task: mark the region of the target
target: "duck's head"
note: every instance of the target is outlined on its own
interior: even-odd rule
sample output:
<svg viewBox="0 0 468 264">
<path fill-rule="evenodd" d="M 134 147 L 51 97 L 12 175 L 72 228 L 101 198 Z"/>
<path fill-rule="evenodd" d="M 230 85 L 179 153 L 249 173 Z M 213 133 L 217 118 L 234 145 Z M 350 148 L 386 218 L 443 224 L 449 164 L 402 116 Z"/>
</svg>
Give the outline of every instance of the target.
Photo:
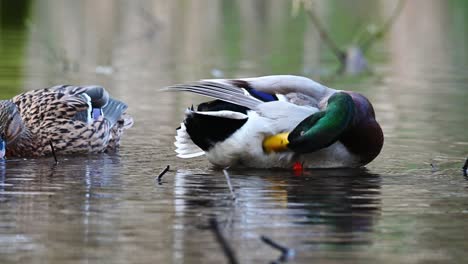
<svg viewBox="0 0 468 264">
<path fill-rule="evenodd" d="M 310 153 L 329 146 L 338 140 L 345 145 L 350 151 L 361 157 L 361 163 L 366 164 L 374 159 L 379 153 L 383 144 L 383 136 L 381 128 L 375 120 L 375 115 L 371 104 L 365 97 L 359 94 L 351 92 L 338 92 L 330 96 L 327 101 L 325 110 L 316 113 L 306 118 L 293 129 L 293 131 L 278 134 L 266 138 L 263 143 L 263 147 L 267 152 L 292 150 L 297 153 Z"/>
<path fill-rule="evenodd" d="M 318 112 L 308 117 L 298 124 L 292 132 L 287 132 L 275 135 L 266 139 L 263 144 L 266 151 L 274 151 L 291 150 L 298 153 L 303 153 L 312 152 L 330 145 L 336 141 L 339 137 L 350 125 L 353 119 L 355 112 L 355 106 L 352 97 L 346 93 L 338 92 L 331 96 L 326 103 L 326 110 Z"/>
<path fill-rule="evenodd" d="M 296 152 L 301 153 L 313 152 L 314 151 L 328 146 L 337 141 L 340 136 L 352 123 L 355 113 L 355 105 L 353 99 L 349 94 L 342 92 L 337 92 L 330 97 L 327 102 L 327 106 L 325 110 L 312 115 L 307 118 L 300 123 L 296 127 L 288 136 L 288 148 Z"/>
<path fill-rule="evenodd" d="M 21 118 L 16 105 L 10 100 L 0 100 L 0 158 L 4 158 L 6 151 L 6 146 L 8 142 L 15 140 L 18 135 L 22 132 L 23 127 Z"/>
</svg>

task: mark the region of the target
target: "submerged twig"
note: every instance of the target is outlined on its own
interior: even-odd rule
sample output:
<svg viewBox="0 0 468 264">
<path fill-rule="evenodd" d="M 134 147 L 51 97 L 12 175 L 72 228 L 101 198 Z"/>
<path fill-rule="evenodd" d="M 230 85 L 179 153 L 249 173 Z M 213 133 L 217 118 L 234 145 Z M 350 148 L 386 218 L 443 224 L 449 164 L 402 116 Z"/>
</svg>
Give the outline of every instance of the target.
<svg viewBox="0 0 468 264">
<path fill-rule="evenodd" d="M 395 22 L 398 17 L 403 9 L 404 5 L 406 2 L 406 0 L 400 0 L 397 4 L 397 5 L 391 16 L 388 19 L 378 31 L 370 36 L 369 38 L 360 45 L 361 47 L 362 52 L 365 53 L 368 49 L 374 42 L 376 40 L 384 36 L 390 29 Z"/>
<path fill-rule="evenodd" d="M 465 161 L 463 168 L 462 166 L 463 174 L 466 178 L 468 175 L 467 171 L 468 169 L 468 157 Z"/>
<path fill-rule="evenodd" d="M 233 188 L 231 183 L 230 176 L 226 169 L 224 169 L 223 172 L 226 178 L 227 183 L 231 194 L 232 200 L 236 201 L 236 196 L 234 190 L 234 188 Z"/>
<path fill-rule="evenodd" d="M 214 218 L 210 218 L 209 221 L 210 228 L 211 228 L 219 244 L 221 244 L 221 245 L 223 252 L 229 261 L 230 264 L 237 264 L 239 263 L 232 249 L 223 235 L 220 229 L 218 221 Z"/>
<path fill-rule="evenodd" d="M 50 139 L 49 144 L 51 148 L 52 154 L 54 158 L 55 162 L 55 164 L 58 164 L 57 155 L 56 157 L 55 149 L 53 145 L 52 140 L 51 141 Z"/>
<path fill-rule="evenodd" d="M 295 253 L 294 249 L 291 249 L 281 245 L 271 239 L 267 237 L 262 235 L 261 238 L 261 240 L 270 246 L 280 251 L 282 253 L 281 254 L 277 261 L 271 262 L 274 263 L 281 262 L 285 262 L 293 258 L 295 254 Z"/>
<path fill-rule="evenodd" d="M 157 176 L 157 180 L 160 185 L 161 183 L 162 177 L 169 171 L 170 167 L 170 165 L 167 165 L 165 169 Z"/>
<path fill-rule="evenodd" d="M 312 5 L 306 6 L 304 3 L 304 8 L 314 26 L 317 30 L 321 38 L 340 62 L 340 66 L 337 71 L 338 75 L 345 71 L 352 74 L 360 73 L 367 69 L 368 69 L 367 62 L 364 56 L 366 52 L 372 45 L 377 40 L 383 37 L 390 29 L 402 11 L 406 0 L 399 0 L 399 1 L 395 9 L 389 18 L 385 21 L 381 27 L 368 37 L 362 41 L 356 40 L 352 46 L 346 50 L 340 48 L 338 44 L 334 41 L 326 29 L 321 22 L 318 16 L 314 11 Z"/>
<path fill-rule="evenodd" d="M 308 9 L 306 9 L 306 11 L 309 17 L 319 33 L 320 36 L 322 40 L 324 40 L 335 55 L 342 64 L 345 64 L 346 60 L 346 52 L 340 49 L 330 36 L 323 25 L 321 24 L 320 20 L 316 14 L 311 8 Z"/>
</svg>

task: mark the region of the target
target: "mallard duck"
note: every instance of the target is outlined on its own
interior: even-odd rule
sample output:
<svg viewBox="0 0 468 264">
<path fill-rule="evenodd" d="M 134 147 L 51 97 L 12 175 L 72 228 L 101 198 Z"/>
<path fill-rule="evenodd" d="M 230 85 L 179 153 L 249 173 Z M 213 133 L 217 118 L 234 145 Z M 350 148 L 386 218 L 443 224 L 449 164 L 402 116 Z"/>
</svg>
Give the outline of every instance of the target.
<svg viewBox="0 0 468 264">
<path fill-rule="evenodd" d="M 43 89 L 29 91 L 16 96 L 12 100 L 0 100 L 0 158 L 7 157 L 38 157 L 52 154 L 52 147 L 58 154 L 87 153 L 97 153 L 116 150 L 119 146 L 121 136 L 124 130 L 132 126 L 134 120 L 125 113 L 127 105 L 110 97 L 108 93 L 103 87 L 95 86 L 82 86 L 61 85 Z"/>
<path fill-rule="evenodd" d="M 205 155 L 212 164 L 219 167 L 282 168 L 291 168 L 297 164 L 304 168 L 326 168 L 361 167 L 372 161 L 379 153 L 383 145 L 383 133 L 375 118 L 374 110 L 368 99 L 359 93 L 332 89 L 305 77 L 286 75 L 279 75 L 240 79 L 222 79 L 204 80 L 196 82 L 165 87 L 165 91 L 184 91 L 198 94 L 216 99 L 199 105 L 196 110 L 192 107 L 186 110 L 185 118 L 177 132 L 175 146 L 179 158 L 189 158 Z"/>
</svg>

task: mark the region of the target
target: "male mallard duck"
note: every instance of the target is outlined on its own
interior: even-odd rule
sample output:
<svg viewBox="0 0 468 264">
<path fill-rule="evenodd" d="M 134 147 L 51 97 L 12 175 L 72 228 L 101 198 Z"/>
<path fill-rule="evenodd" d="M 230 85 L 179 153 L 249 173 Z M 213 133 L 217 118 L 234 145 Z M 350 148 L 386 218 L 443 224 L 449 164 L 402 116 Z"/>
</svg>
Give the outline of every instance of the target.
<svg viewBox="0 0 468 264">
<path fill-rule="evenodd" d="M 195 111 L 193 107 L 186 110 L 184 120 L 177 132 L 175 145 L 179 158 L 190 158 L 205 154 L 211 163 L 220 167 L 238 166 L 256 168 L 290 168 L 299 163 L 305 168 L 324 168 L 361 167 L 373 160 L 379 153 L 383 145 L 383 133 L 375 118 L 374 110 L 370 102 L 362 94 L 346 91 L 340 91 L 329 88 L 305 77 L 284 75 L 230 80 L 226 79 L 204 80 L 198 82 L 167 87 L 167 91 L 186 91 L 217 99 L 217 100 L 200 104 Z"/>
<path fill-rule="evenodd" d="M 132 126 L 133 122 L 132 118 L 124 113 L 128 105 L 109 97 L 108 93 L 104 88 L 97 86 L 79 86 L 62 85 L 49 88 L 30 91 L 15 96 L 12 100 L 0 100 L 0 158 L 6 157 L 36 157 L 52 154 L 51 143 L 57 153 L 67 154 L 78 153 L 96 153 L 114 150 L 118 147 L 123 130 Z"/>
</svg>

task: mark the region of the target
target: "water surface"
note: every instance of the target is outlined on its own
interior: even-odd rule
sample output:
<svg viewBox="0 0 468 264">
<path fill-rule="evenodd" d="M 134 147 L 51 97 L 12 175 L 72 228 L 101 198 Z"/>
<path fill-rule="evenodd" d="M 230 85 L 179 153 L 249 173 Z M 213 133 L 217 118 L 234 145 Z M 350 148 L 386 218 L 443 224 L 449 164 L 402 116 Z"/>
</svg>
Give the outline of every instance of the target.
<svg viewBox="0 0 468 264">
<path fill-rule="evenodd" d="M 0 162 L 0 258 L 2 263 L 226 263 L 226 259 L 207 224 L 215 216 L 241 263 L 268 263 L 278 258 L 280 253 L 262 242 L 260 236 L 265 235 L 297 252 L 291 263 L 380 263 L 463 262 L 467 259 L 468 233 L 468 181 L 460 172 L 467 154 L 468 59 L 467 40 L 468 8 L 465 1 L 408 1 L 391 30 L 371 47 L 367 54 L 371 72 L 352 76 L 335 74 L 338 63 L 304 12 L 293 15 L 290 1 L 194 1 L 70 2 L 48 0 L 39 2 L 26 2 L 19 21 L 7 18 L 8 5 L 3 0 L 0 39 L 0 97 L 8 98 L 22 91 L 61 83 L 102 84 L 115 96 L 128 104 L 136 124 L 124 137 L 120 154 L 71 157 L 60 156 L 56 166 L 52 158 L 30 159 L 12 159 Z M 191 95 L 159 93 L 158 89 L 170 84 L 203 78 L 242 77 L 279 73 L 305 75 L 335 88 L 359 91 L 372 101 L 385 134 L 385 144 L 381 155 L 363 170 L 311 170 L 298 175 L 288 170 L 229 170 L 237 199 L 232 200 L 223 172 L 214 170 L 204 158 L 181 160 L 174 156 L 173 136 L 187 106 L 205 99 Z M 396 6 L 389 1 L 316 1 L 316 10 L 330 34 L 343 49 L 352 43 L 358 33 L 370 25 L 382 23 Z M 168 165 L 172 167 L 159 184 L 154 178 Z"/>
</svg>

